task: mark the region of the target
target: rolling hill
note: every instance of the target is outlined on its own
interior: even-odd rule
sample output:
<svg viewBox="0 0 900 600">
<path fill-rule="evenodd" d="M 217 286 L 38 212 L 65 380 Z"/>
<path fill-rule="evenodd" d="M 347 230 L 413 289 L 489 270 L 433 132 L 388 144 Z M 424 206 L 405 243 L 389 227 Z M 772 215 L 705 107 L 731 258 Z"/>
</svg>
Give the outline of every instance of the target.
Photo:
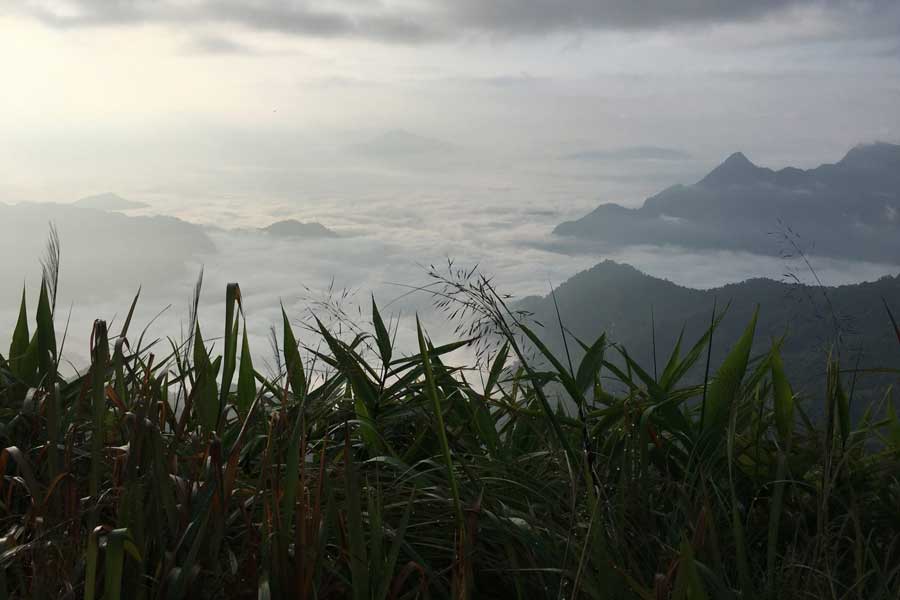
<svg viewBox="0 0 900 600">
<path fill-rule="evenodd" d="M 651 373 L 654 369 L 653 347 L 655 334 L 657 372 L 661 371 L 683 328 L 684 332 L 683 354 L 709 327 L 714 303 L 720 312 L 728 306 L 727 313 L 713 336 L 712 364 L 720 364 L 730 347 L 740 336 L 758 305 L 760 309 L 753 352 L 767 352 L 774 340 L 784 337 L 782 352 L 792 383 L 797 390 L 815 391 L 811 387 L 822 383 L 827 352 L 839 352 L 846 367 L 873 368 L 897 364 L 900 359 L 900 347 L 884 305 L 889 304 L 895 315 L 900 314 L 900 276 L 885 277 L 875 282 L 824 288 L 764 279 L 755 279 L 708 290 L 691 289 L 647 275 L 628 265 L 606 261 L 576 275 L 558 287 L 555 292 L 564 326 L 588 345 L 606 331 L 610 340 L 623 345 L 634 359 Z M 534 320 L 542 324 L 541 336 L 559 357 L 565 354 L 552 296 L 523 298 L 516 307 L 531 312 Z M 883 388 L 883 377 L 859 377 L 855 388 L 859 392 Z M 580 359 L 577 343 L 570 339 L 568 344 L 574 360 Z M 695 382 L 703 379 L 702 363 L 691 374 Z"/>
</svg>

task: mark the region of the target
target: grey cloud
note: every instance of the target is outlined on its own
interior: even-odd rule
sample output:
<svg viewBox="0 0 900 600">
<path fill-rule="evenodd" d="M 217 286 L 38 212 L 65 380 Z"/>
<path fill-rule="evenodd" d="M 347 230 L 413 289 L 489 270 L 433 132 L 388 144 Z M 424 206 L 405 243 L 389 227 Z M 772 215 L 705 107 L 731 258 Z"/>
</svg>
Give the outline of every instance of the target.
<svg viewBox="0 0 900 600">
<path fill-rule="evenodd" d="M 435 36 L 426 27 L 400 14 L 385 13 L 365 14 L 356 14 L 334 11 L 315 10 L 306 6 L 289 5 L 277 2 L 261 3 L 226 2 L 208 4 L 207 15 L 212 20 L 236 23 L 254 29 L 272 31 L 296 35 L 322 37 L 367 37 L 404 42 L 413 42 L 427 39 Z"/>
<path fill-rule="evenodd" d="M 71 10 L 58 11 L 39 3 L 26 3 L 20 10 L 49 26 L 64 29 L 68 28 L 134 25 L 146 23 L 159 23 L 188 27 L 199 24 L 220 23 L 234 24 L 258 31 L 272 31 L 295 36 L 329 38 L 369 38 L 401 43 L 413 43 L 442 38 L 442 34 L 426 23 L 432 22 L 428 14 L 411 15 L 405 12 L 344 10 L 315 8 L 313 3 L 290 3 L 277 0 L 204 0 L 194 3 L 184 3 L 171 0 L 113 0 L 72 0 L 68 5 Z"/>
<path fill-rule="evenodd" d="M 468 34 L 496 36 L 522 36 L 554 33 L 614 30 L 644 30 L 753 21 L 797 7 L 818 7 L 835 11 L 847 33 L 870 31 L 883 35 L 895 35 L 899 30 L 897 4 L 892 0 L 752 0 L 574 0 L 427 0 L 413 8 L 401 9 L 384 4 L 288 2 L 280 0 L 201 0 L 192 4 L 169 0 L 136 0 L 130 1 L 70 0 L 76 11 L 55 12 L 42 4 L 25 3 L 25 10 L 48 25 L 59 27 L 95 26 L 150 22 L 166 22 L 188 26 L 194 23 L 231 23 L 254 30 L 275 31 L 290 35 L 313 37 L 367 38 L 400 43 L 419 43 L 446 39 Z"/>
<path fill-rule="evenodd" d="M 251 47 L 226 37 L 209 35 L 207 36 L 201 36 L 193 39 L 182 48 L 185 52 L 191 54 L 254 54 L 257 52 Z"/>
<path fill-rule="evenodd" d="M 21 11 L 52 27 L 65 28 L 126 25 L 163 19 L 166 11 L 160 11 L 159 6 L 153 3 L 129 2 L 118 1 L 106 2 L 99 0 L 75 0 L 68 6 L 74 10 L 56 10 L 39 2 L 26 2 L 19 7 Z"/>
<path fill-rule="evenodd" d="M 496 0 L 490 3 L 479 0 L 462 0 L 457 3 L 459 21 L 475 28 L 508 33 L 542 33 L 557 30 L 624 29 L 647 29 L 674 25 L 740 21 L 760 18 L 769 13 L 796 5 L 813 3 L 808 0 L 764 0 L 749 2 L 742 0 L 711 0 L 658 2 L 654 0 L 568 0 L 564 2 L 547 2 L 543 0 Z"/>
</svg>

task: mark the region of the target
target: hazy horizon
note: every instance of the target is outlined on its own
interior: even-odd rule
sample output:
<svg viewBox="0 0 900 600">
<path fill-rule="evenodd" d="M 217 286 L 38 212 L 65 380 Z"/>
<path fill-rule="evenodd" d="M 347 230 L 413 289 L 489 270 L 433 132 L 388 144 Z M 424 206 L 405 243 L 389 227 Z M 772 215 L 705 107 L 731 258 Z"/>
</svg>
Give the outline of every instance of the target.
<svg viewBox="0 0 900 600">
<path fill-rule="evenodd" d="M 549 6 L 542 3 L 414 1 L 366 5 L 338 0 L 315 4 L 241 0 L 223 2 L 100 2 L 89 0 L 27 0 L 0 8 L 0 57 L 5 93 L 0 96 L 0 123 L 5 135 L 0 150 L 0 190 L 7 199 L 64 201 L 110 189 L 127 196 L 162 188 L 185 203 L 214 177 L 224 188 L 258 186 L 262 202 L 286 192 L 272 189 L 266 176 L 297 168 L 323 169 L 347 157 L 346 149 L 388 130 L 401 129 L 458 146 L 461 164 L 495 166 L 492 175 L 526 176 L 519 163 L 552 163 L 544 170 L 569 176 L 565 155 L 605 152 L 608 164 L 620 148 L 654 147 L 671 149 L 690 157 L 649 175 L 679 182 L 701 173 L 738 149 L 762 165 L 808 167 L 835 160 L 859 141 L 900 141 L 900 8 L 891 1 L 778 0 L 770 3 L 672 2 L 655 9 L 639 3 L 565 1 Z M 597 189 L 597 197 L 634 204 L 651 189 L 647 184 L 629 189 Z M 308 190 L 293 185 L 292 195 L 340 193 L 343 187 L 326 180 Z M 575 169 L 577 176 L 610 182 L 586 169 Z"/>
</svg>

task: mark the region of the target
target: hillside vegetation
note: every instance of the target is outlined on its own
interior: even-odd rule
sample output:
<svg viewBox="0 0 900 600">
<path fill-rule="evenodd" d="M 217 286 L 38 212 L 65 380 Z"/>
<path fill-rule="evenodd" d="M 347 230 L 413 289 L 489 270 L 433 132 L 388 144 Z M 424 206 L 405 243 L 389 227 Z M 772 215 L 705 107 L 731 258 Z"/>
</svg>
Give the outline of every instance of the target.
<svg viewBox="0 0 900 600">
<path fill-rule="evenodd" d="M 0 526 L 0 597 L 31 598 L 631 598 L 896 598 L 900 585 L 900 428 L 889 390 L 854 420 L 850 415 L 854 398 L 847 367 L 823 354 L 822 420 L 809 420 L 791 386 L 777 340 L 753 352 L 758 316 L 753 312 L 738 336 L 716 341 L 731 348 L 715 365 L 706 363 L 711 330 L 680 340 L 662 356 L 656 373 L 603 336 L 567 343 L 582 350 L 577 363 L 549 352 L 530 326 L 485 279 L 466 273 L 434 281 L 436 303 L 460 324 L 461 340 L 435 346 L 419 326 L 417 352 L 401 356 L 394 346 L 391 321 L 382 319 L 373 300 L 369 324 L 348 338 L 317 323 L 318 345 L 299 348 L 289 315 L 282 316 L 277 375 L 263 375 L 249 349 L 239 286 L 225 289 L 226 321 L 215 326 L 193 312 L 189 339 L 148 341 L 128 318 L 114 328 L 99 319 L 93 326 L 90 368 L 79 377 L 59 377 L 64 342 L 54 323 L 55 271 L 51 260 L 35 310 L 24 298 L 9 353 L 0 358 Z M 472 344 L 484 363 L 461 369 L 446 362 L 448 352 Z M 698 364 L 710 376 L 696 384 L 684 378 Z M 561 389 L 573 411 L 566 412 L 547 394 Z M 882 324 L 900 343 L 900 330 L 885 310 Z M 534 363 L 525 348 L 536 349 L 542 360 Z"/>
<path fill-rule="evenodd" d="M 840 354 L 849 368 L 876 369 L 900 364 L 900 346 L 886 322 L 885 306 L 900 307 L 900 276 L 886 276 L 877 281 L 834 287 L 758 278 L 707 290 L 692 289 L 642 273 L 629 265 L 605 261 L 570 278 L 546 297 L 526 297 L 515 306 L 531 313 L 532 319 L 544 325 L 540 336 L 550 349 L 560 354 L 566 351 L 556 316 L 558 310 L 565 328 L 579 338 L 592 340 L 602 334 L 627 348 L 632 357 L 651 371 L 661 369 L 667 348 L 671 348 L 682 334 L 687 340 L 699 338 L 709 327 L 714 309 L 722 316 L 712 344 L 712 364 L 723 361 L 732 342 L 738 338 L 759 305 L 761 309 L 752 351 L 760 354 L 779 339 L 786 372 L 796 391 L 803 391 L 812 411 L 818 416 L 824 413 L 820 398 L 825 389 L 826 353 Z M 895 379 L 870 373 L 865 377 L 848 377 L 858 397 L 879 398 Z M 686 376 L 686 382 L 699 383 L 704 377 L 704 364 L 697 364 Z M 865 412 L 865 403 L 859 401 L 850 409 L 858 417 Z M 576 344 L 568 350 L 577 361 L 583 353 Z"/>
</svg>

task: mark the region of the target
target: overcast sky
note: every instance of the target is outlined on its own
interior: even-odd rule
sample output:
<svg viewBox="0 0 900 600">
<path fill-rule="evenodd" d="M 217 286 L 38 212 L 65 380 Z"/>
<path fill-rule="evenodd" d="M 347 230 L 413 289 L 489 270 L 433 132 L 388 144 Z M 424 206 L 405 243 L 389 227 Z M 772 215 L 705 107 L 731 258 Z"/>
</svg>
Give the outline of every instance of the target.
<svg viewBox="0 0 900 600">
<path fill-rule="evenodd" d="M 400 128 L 449 141 L 466 149 L 538 157 L 577 153 L 610 158 L 618 149 L 648 146 L 712 161 L 740 149 L 764 165 L 813 165 L 838 159 L 849 146 L 866 140 L 900 141 L 900 3 L 892 0 L 415 0 L 20 0 L 0 3 L 0 173 L 4 198 L 20 199 L 114 188 L 114 175 L 137 169 L 161 179 L 188 165 L 221 164 L 228 149 L 272 146 L 296 156 L 323 155 L 324 146 L 352 143 L 382 130 Z M 236 149 L 228 160 L 244 160 Z"/>
</svg>

